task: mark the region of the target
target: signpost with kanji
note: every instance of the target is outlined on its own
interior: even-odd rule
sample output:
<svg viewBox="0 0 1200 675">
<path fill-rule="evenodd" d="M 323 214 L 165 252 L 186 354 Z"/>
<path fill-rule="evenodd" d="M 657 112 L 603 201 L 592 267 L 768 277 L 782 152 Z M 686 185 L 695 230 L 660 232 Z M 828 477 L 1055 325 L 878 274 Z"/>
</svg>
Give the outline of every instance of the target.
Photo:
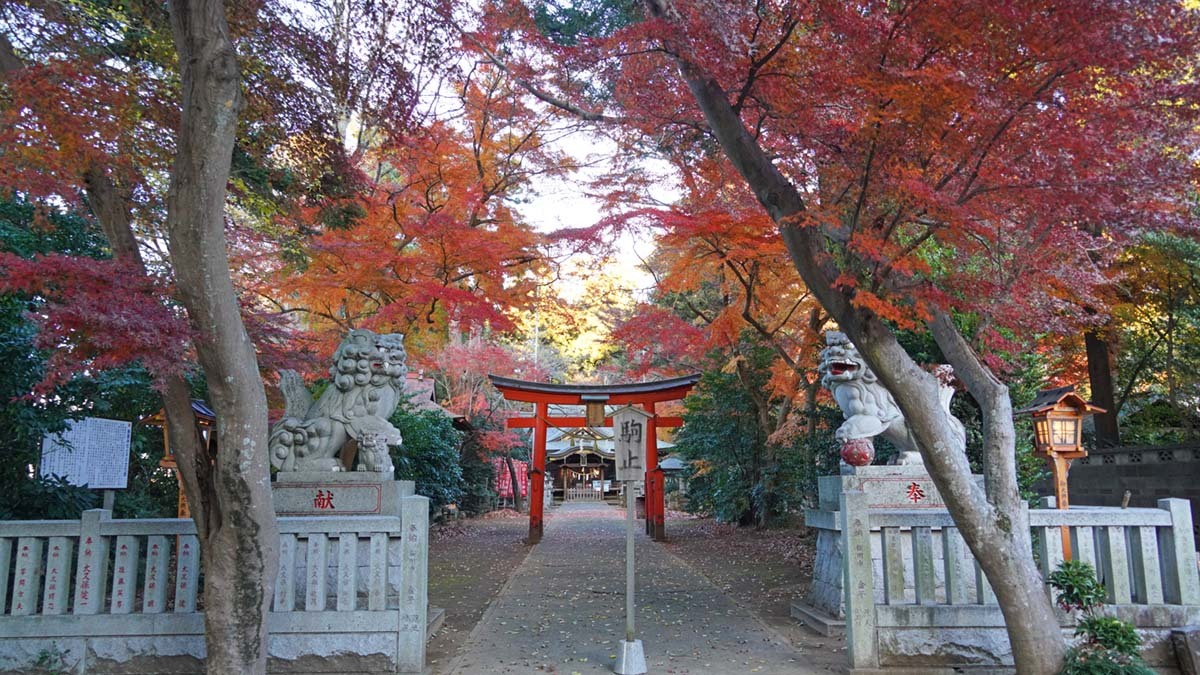
<svg viewBox="0 0 1200 675">
<path fill-rule="evenodd" d="M 634 515 L 635 507 L 634 486 L 645 479 L 645 456 L 647 423 L 653 416 L 649 413 L 631 406 L 626 406 L 612 414 L 614 434 L 617 480 L 624 482 L 627 530 L 626 535 L 626 633 L 613 671 L 619 675 L 640 675 L 647 672 L 642 642 L 635 638 L 635 586 Z"/>
<path fill-rule="evenodd" d="M 616 477 L 619 482 L 643 481 L 645 472 L 645 446 L 646 422 L 651 415 L 632 407 L 627 407 L 613 414 L 616 463 Z"/>
</svg>

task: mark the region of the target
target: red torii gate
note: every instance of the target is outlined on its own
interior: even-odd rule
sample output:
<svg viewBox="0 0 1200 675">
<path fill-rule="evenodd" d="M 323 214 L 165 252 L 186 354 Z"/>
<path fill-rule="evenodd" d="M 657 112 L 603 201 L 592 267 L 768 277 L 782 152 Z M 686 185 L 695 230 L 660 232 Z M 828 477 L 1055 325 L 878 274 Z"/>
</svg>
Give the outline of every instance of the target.
<svg viewBox="0 0 1200 675">
<path fill-rule="evenodd" d="M 672 416 L 660 416 L 655 413 L 655 403 L 682 399 L 700 379 L 699 373 L 655 382 L 609 385 L 568 385 L 532 382 L 492 375 L 488 377 L 507 400 L 535 403 L 534 417 L 515 417 L 507 420 L 507 428 L 534 428 L 534 433 L 529 492 L 530 506 L 529 542 L 538 543 L 543 533 L 544 494 L 547 432 L 549 426 L 563 427 L 612 426 L 612 417 L 605 415 L 601 424 L 588 423 L 589 417 L 575 416 L 549 416 L 549 405 L 621 406 L 638 404 L 651 415 L 647 425 L 645 496 L 647 533 L 660 542 L 665 539 L 663 474 L 657 463 L 657 427 L 680 427 L 683 419 Z"/>
</svg>

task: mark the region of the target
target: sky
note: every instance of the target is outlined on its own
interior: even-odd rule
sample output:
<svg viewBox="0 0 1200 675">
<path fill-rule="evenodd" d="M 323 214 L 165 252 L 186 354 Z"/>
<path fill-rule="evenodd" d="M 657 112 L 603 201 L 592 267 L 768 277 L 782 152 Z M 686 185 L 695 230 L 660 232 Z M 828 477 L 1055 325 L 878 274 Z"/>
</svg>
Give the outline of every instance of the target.
<svg viewBox="0 0 1200 675">
<path fill-rule="evenodd" d="M 617 150 L 608 140 L 580 131 L 560 141 L 563 150 L 588 167 L 567 178 L 542 179 L 535 187 L 536 194 L 528 201 L 515 207 L 537 231 L 546 233 L 565 228 L 581 228 L 593 225 L 605 216 L 600 202 L 586 195 L 586 183 L 603 173 L 606 158 Z M 641 268 L 639 258 L 648 258 L 654 250 L 654 244 L 648 236 L 635 236 L 625 232 L 618 241 L 618 256 L 609 262 L 606 271 L 620 279 L 636 296 L 644 297 L 653 285 L 651 276 Z M 561 297 L 574 302 L 584 290 L 580 272 L 593 268 L 597 263 L 594 257 L 582 254 L 576 254 L 564 261 L 562 273 L 566 281 L 558 290 Z M 669 204 L 677 199 L 678 190 L 664 163 L 646 162 L 643 169 L 663 177 L 652 199 Z"/>
</svg>

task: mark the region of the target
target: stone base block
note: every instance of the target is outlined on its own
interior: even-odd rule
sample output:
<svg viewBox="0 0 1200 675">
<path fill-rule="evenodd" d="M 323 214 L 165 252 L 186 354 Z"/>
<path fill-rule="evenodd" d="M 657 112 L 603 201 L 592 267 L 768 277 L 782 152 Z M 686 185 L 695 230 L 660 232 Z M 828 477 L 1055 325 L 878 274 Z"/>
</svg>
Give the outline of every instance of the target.
<svg viewBox="0 0 1200 675">
<path fill-rule="evenodd" d="M 846 624 L 844 618 L 840 619 L 829 614 L 800 600 L 795 600 L 791 605 L 790 613 L 793 618 L 822 635 L 829 637 L 845 636 Z"/>
<path fill-rule="evenodd" d="M 946 668 L 852 668 L 846 672 L 851 675 L 958 675 L 962 673 L 971 673 L 971 675 L 1012 675 L 1014 669 L 1000 670 L 986 669 L 982 670 Z"/>
<path fill-rule="evenodd" d="M 146 619 L 146 615 L 105 615 L 16 618 L 0 618 L 0 675 L 39 673 L 153 673 L 157 675 L 204 675 L 206 648 L 201 614 L 160 614 Z M 269 616 L 268 673 L 299 675 L 311 673 L 398 673 L 397 615 L 393 612 L 316 613 L 288 612 Z M 430 607 L 426 627 L 427 638 L 444 621 L 445 610 Z M 339 620 L 346 625 L 330 631 L 329 623 Z M 119 634 L 124 627 L 130 634 Z"/>
<path fill-rule="evenodd" d="M 1178 628 L 1171 631 L 1171 640 L 1181 672 L 1185 675 L 1200 675 L 1200 625 L 1192 625 Z"/>
</svg>

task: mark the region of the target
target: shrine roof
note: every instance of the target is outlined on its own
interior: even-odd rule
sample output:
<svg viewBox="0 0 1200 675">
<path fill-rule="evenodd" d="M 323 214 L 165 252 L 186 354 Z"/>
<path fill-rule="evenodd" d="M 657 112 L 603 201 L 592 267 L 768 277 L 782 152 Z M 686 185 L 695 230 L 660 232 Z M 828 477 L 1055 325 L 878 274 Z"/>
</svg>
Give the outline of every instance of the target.
<svg viewBox="0 0 1200 675">
<path fill-rule="evenodd" d="M 688 469 L 691 464 L 675 456 L 663 458 L 658 464 L 658 467 L 664 471 L 682 471 Z"/>
<path fill-rule="evenodd" d="M 700 379 L 700 373 L 680 377 L 650 382 L 613 384 L 558 384 L 526 381 L 489 374 L 489 380 L 510 400 L 570 404 L 580 404 L 590 402 L 601 402 L 611 405 L 618 405 L 637 402 L 652 402 L 682 399 Z"/>
<path fill-rule="evenodd" d="M 404 393 L 412 407 L 417 410 L 438 412 L 448 417 L 456 428 L 467 431 L 471 426 L 470 422 L 465 415 L 450 410 L 437 403 L 435 399 L 435 385 L 433 379 L 424 377 L 422 373 L 408 373 L 406 380 Z"/>
</svg>

